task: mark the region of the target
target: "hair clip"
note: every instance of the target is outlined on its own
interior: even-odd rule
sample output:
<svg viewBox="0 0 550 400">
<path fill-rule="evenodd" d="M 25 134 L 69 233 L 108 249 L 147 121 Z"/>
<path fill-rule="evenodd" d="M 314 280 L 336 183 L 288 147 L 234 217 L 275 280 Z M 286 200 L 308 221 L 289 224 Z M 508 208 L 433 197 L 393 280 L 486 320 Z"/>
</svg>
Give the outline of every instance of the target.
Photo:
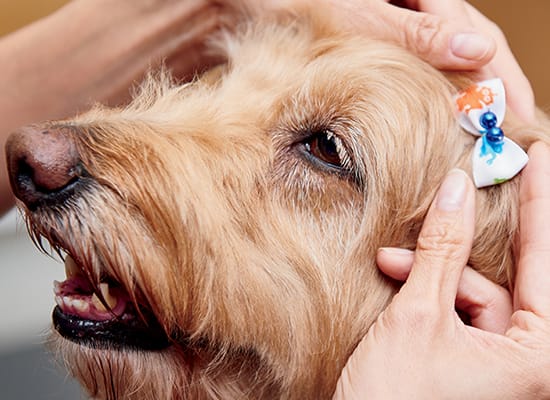
<svg viewBox="0 0 550 400">
<path fill-rule="evenodd" d="M 456 105 L 459 111 L 458 118 L 460 125 L 471 134 L 481 137 L 476 141 L 472 157 L 474 182 L 477 188 L 499 184 L 512 178 L 520 172 L 528 161 L 528 155 L 514 142 L 505 136 L 500 126 L 504 119 L 506 104 L 504 85 L 500 79 L 496 78 L 477 83 L 460 92 L 455 98 Z"/>
</svg>

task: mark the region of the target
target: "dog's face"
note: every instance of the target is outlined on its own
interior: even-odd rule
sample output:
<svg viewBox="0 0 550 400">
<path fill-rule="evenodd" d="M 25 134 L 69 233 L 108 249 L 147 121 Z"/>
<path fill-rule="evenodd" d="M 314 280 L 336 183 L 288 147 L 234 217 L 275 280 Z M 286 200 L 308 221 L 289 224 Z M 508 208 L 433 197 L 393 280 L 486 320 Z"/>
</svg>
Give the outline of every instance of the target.
<svg viewBox="0 0 550 400">
<path fill-rule="evenodd" d="M 466 166 L 474 139 L 458 128 L 450 101 L 454 88 L 443 76 L 409 54 L 390 45 L 335 33 L 311 21 L 283 27 L 278 24 L 249 29 L 245 34 L 225 41 L 228 63 L 185 86 L 172 85 L 163 76 L 151 80 L 127 109 L 98 109 L 73 120 L 28 129 L 13 136 L 7 148 L 12 183 L 36 240 L 46 239 L 66 257 L 68 279 L 55 287 L 58 305 L 54 312 L 55 340 L 71 370 L 93 396 L 101 398 L 329 398 L 347 357 L 394 292 L 394 286 L 377 272 L 373 259 L 378 246 L 413 246 L 421 221 L 441 178 L 454 166 Z M 492 278 L 502 260 L 491 261 Z"/>
</svg>

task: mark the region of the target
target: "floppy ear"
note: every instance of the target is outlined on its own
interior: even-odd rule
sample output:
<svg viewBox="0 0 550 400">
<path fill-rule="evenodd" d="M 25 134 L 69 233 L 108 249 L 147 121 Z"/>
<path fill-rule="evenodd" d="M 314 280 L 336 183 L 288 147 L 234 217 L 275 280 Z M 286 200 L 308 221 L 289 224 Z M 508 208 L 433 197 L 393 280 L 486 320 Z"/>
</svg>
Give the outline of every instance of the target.
<svg viewBox="0 0 550 400">
<path fill-rule="evenodd" d="M 384 245 L 414 248 L 421 225 L 426 212 L 445 173 L 453 167 L 462 168 L 472 176 L 472 154 L 476 138 L 460 127 L 458 120 L 448 113 L 454 111 L 445 104 L 438 104 L 446 100 L 439 93 L 427 91 L 416 95 L 422 96 L 419 105 L 428 95 L 433 103 L 430 107 L 431 119 L 435 114 L 439 116 L 425 126 L 431 136 L 422 149 L 422 167 L 406 186 L 415 188 L 418 197 L 414 204 L 409 204 L 403 197 L 411 197 L 398 187 L 394 191 L 390 188 L 381 194 L 388 208 L 395 210 L 382 225 L 377 227 L 380 231 L 379 240 L 389 239 Z M 476 226 L 476 233 L 469 263 L 490 279 L 504 286 L 513 285 L 515 255 L 513 251 L 515 235 L 518 229 L 518 199 L 520 176 L 510 181 L 493 187 L 478 190 L 476 194 L 477 207 Z M 505 134 L 526 149 L 536 140 L 550 141 L 550 125 L 546 116 L 539 112 L 539 120 L 534 126 L 523 123 L 510 111 L 502 125 Z M 448 73 L 444 76 L 456 90 L 455 94 L 474 83 L 468 74 Z M 423 130 L 407 144 L 408 156 L 413 156 L 415 151 L 422 142 L 420 136 L 428 134 Z M 402 166 L 414 168 L 415 163 L 409 159 L 400 160 Z M 393 236 L 388 236 L 388 225 L 392 231 L 399 231 Z M 453 107 L 452 93 L 449 93 L 448 103 Z M 403 215 L 403 208 L 407 204 L 412 207 Z M 399 169 L 394 162 L 389 169 Z M 415 123 L 409 120 L 410 132 Z M 384 209 L 379 214 L 379 218 L 384 218 Z M 405 116 L 410 119 L 414 116 L 410 112 Z M 436 133 L 433 129 L 432 123 L 437 125 Z M 447 120 L 448 124 L 441 124 L 442 120 Z M 434 83 L 433 89 L 441 87 Z M 395 151 L 390 158 L 395 158 Z"/>
<path fill-rule="evenodd" d="M 518 229 L 519 213 L 518 197 L 521 174 L 502 184 L 486 188 L 479 189 L 476 194 L 477 205 L 476 226 L 476 233 L 469 263 L 492 280 L 502 285 L 512 287 L 513 283 L 515 259 L 514 246 L 514 239 Z M 541 140 L 550 144 L 550 120 L 542 111 L 538 110 L 535 122 L 530 124 L 526 123 L 518 118 L 513 111 L 508 107 L 501 127 L 506 137 L 511 139 L 526 151 L 536 141 Z M 445 73 L 446 77 L 453 85 L 458 93 L 474 83 L 472 75 L 460 73 Z M 463 168 L 471 173 L 471 156 Z M 463 129 L 465 135 L 470 134 Z"/>
</svg>

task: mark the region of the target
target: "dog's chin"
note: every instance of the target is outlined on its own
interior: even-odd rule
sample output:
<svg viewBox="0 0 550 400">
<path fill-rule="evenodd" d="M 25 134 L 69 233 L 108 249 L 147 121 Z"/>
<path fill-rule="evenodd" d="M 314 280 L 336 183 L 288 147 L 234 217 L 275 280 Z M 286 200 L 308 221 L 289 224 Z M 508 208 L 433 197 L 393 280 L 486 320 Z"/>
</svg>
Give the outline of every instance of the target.
<svg viewBox="0 0 550 400">
<path fill-rule="evenodd" d="M 121 283 L 103 273 L 98 283 L 92 281 L 76 257 L 67 256 L 65 260 L 67 279 L 62 282 L 54 282 L 54 290 L 57 304 L 52 315 L 55 332 L 52 342 L 54 350 L 65 363 L 70 373 L 76 377 L 92 397 L 107 399 L 141 399 L 210 398 L 209 393 L 223 393 L 222 398 L 250 398 L 250 393 L 254 393 L 253 398 L 275 398 L 280 389 L 273 379 L 270 367 L 255 349 L 216 343 L 204 337 L 195 338 L 187 333 L 179 331 L 167 331 L 140 296 L 136 297 L 129 293 Z"/>
<path fill-rule="evenodd" d="M 77 378 L 85 390 L 92 398 L 113 399 L 171 399 L 188 384 L 185 378 L 189 373 L 188 365 L 193 365 L 184 360 L 175 347 L 170 347 L 160 351 L 144 351 L 127 348 L 123 349 L 118 344 L 115 348 L 110 348 L 107 341 L 102 341 L 100 347 L 92 347 L 97 341 L 89 341 L 84 345 L 78 343 L 71 338 L 67 339 L 54 331 L 50 341 L 50 347 L 64 363 L 70 374 Z"/>
<path fill-rule="evenodd" d="M 77 378 L 91 398 L 112 399 L 134 399 L 138 400 L 155 399 L 185 399 L 228 398 L 250 399 L 255 398 L 280 398 L 281 388 L 273 378 L 271 368 L 253 351 L 212 348 L 203 341 L 199 343 L 175 343 L 161 350 L 146 351 L 134 346 L 120 346 L 118 342 L 101 341 L 100 346 L 96 347 L 97 340 L 79 343 L 72 338 L 67 339 L 57 332 L 53 332 L 50 342 L 50 347 L 59 359 L 63 361 L 70 374 Z"/>
</svg>

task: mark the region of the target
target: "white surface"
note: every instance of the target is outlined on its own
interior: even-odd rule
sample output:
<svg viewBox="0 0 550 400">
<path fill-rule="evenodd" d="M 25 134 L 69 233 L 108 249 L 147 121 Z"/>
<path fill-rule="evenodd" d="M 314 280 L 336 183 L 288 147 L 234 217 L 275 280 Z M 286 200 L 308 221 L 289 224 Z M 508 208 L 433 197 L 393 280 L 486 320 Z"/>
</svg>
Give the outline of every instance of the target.
<svg viewBox="0 0 550 400">
<path fill-rule="evenodd" d="M 13 211 L 0 220 L 0 352 L 10 351 L 26 345 L 43 343 L 50 328 L 51 315 L 54 305 L 52 280 L 65 280 L 63 264 L 58 260 L 41 253 L 33 244 L 28 235 L 25 225 L 21 216 Z"/>
</svg>

